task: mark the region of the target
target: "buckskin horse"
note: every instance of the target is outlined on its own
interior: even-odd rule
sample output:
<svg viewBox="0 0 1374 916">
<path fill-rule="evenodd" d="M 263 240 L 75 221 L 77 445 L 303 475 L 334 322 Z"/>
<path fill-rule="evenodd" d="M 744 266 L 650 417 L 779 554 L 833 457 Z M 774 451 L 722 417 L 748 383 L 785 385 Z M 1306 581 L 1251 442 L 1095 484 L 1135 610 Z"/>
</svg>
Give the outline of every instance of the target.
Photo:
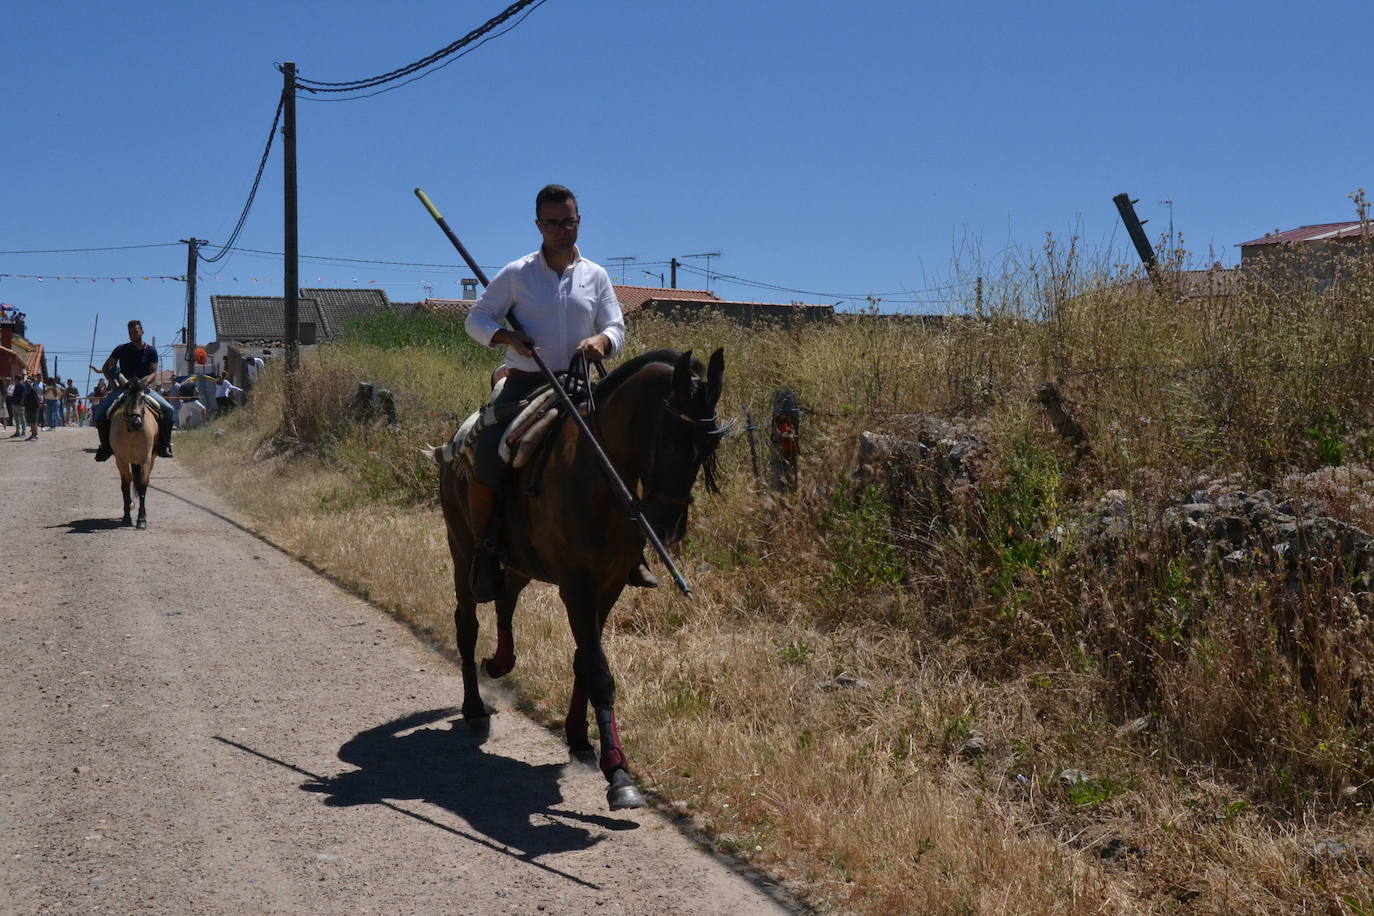
<svg viewBox="0 0 1374 916">
<path fill-rule="evenodd" d="M 512 619 L 520 592 L 533 579 L 557 585 L 575 643 L 572 692 L 564 729 L 571 755 L 587 760 L 595 753 L 588 739 L 587 706 L 594 708 L 600 743 L 599 765 L 608 782 L 607 798 L 611 809 L 641 807 L 645 802 L 631 778 L 614 714 L 615 684 L 602 644 L 602 629 L 630 574 L 641 560 L 646 538 L 636 522 L 623 511 L 592 450 L 574 423 L 565 423 L 549 436 L 548 454 L 509 474 L 499 511 L 499 550 L 505 571 L 503 589 L 496 599 L 497 647 L 494 656 L 483 661 L 483 669 L 491 678 L 506 675 L 515 665 Z M 716 350 L 705 373 L 689 351 L 654 350 L 621 364 L 595 387 L 592 426 L 619 475 L 636 498 L 649 524 L 666 545 L 685 536 L 692 488 L 704 467 L 707 488 L 716 491 L 716 447 L 729 428 L 720 426 L 716 412 L 724 377 L 724 352 Z M 466 506 L 467 481 L 461 461 L 445 461 L 434 451 L 440 466 L 440 489 L 454 571 L 456 599 L 455 621 L 464 687 L 462 716 L 478 726 L 491 714 L 480 696 L 474 652 L 480 627 L 468 576 L 477 540 Z"/>
<path fill-rule="evenodd" d="M 109 412 L 110 444 L 119 471 L 124 510 L 122 521 L 124 525 L 134 524 L 131 515 L 131 483 L 136 487 L 139 500 L 136 528 L 147 529 L 146 492 L 155 458 L 154 447 L 157 441 L 160 420 L 157 411 L 147 405 L 145 395 L 154 377 L 150 375 L 143 378 L 126 381 L 124 394 Z M 160 422 L 171 422 L 171 418 L 165 418 Z"/>
</svg>

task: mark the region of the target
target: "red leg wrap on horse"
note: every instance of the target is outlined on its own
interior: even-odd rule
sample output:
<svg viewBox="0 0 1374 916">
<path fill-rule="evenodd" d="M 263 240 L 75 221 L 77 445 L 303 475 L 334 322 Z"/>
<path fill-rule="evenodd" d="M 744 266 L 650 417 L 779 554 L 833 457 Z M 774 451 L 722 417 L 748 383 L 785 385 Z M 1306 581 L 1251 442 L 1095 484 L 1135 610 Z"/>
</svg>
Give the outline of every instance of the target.
<svg viewBox="0 0 1374 916">
<path fill-rule="evenodd" d="M 620 768 L 628 769 L 625 755 L 622 748 L 618 732 L 618 726 L 614 712 L 611 712 L 609 718 L 609 735 L 602 735 L 602 743 L 603 749 L 608 741 L 611 746 L 603 751 L 600 761 L 600 769 L 609 778 L 613 771 Z"/>
<path fill-rule="evenodd" d="M 617 746 L 609 749 L 601 755 L 599 767 L 608 779 L 616 769 L 628 769 L 623 751 Z"/>
<path fill-rule="evenodd" d="M 497 648 L 493 657 L 487 661 L 488 674 L 494 677 L 500 677 L 510 672 L 515 666 L 516 659 L 513 646 L 513 636 L 510 630 L 498 628 L 497 639 Z"/>
</svg>

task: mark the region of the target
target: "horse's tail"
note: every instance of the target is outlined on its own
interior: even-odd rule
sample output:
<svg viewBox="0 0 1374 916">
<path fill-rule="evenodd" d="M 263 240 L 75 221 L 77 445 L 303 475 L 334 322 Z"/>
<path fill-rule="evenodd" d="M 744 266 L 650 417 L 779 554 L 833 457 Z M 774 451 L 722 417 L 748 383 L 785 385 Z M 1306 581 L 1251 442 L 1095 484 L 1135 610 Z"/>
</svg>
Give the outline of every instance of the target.
<svg viewBox="0 0 1374 916">
<path fill-rule="evenodd" d="M 425 446 L 421 449 L 421 453 L 431 456 L 437 465 L 442 468 L 444 461 L 444 447 Z"/>
</svg>

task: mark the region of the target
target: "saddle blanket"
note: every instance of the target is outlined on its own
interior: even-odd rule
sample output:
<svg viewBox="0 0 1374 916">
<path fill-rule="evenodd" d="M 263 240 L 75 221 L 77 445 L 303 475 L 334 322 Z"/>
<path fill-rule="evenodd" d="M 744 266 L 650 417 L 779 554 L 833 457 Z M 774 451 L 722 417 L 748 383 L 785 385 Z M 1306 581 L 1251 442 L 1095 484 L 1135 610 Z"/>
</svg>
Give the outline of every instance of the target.
<svg viewBox="0 0 1374 916">
<path fill-rule="evenodd" d="M 527 398 L 499 409 L 490 403 L 470 415 L 446 444 L 435 451 L 435 458 L 441 465 L 456 461 L 461 464 L 460 471 L 468 471 L 472 468 L 476 441 L 483 431 L 499 424 L 505 424 L 498 452 L 501 459 L 506 465 L 517 469 L 525 466 L 537 451 L 560 414 L 556 393 L 551 386 L 545 385 L 535 390 Z M 493 391 L 493 401 L 499 395 L 504 378 Z"/>
</svg>

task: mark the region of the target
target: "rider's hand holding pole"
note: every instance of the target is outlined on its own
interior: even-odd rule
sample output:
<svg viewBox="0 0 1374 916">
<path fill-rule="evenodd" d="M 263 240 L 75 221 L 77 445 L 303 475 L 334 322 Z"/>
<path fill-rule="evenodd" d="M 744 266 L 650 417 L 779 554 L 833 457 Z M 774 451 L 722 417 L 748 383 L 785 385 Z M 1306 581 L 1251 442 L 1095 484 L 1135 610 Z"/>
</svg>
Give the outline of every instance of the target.
<svg viewBox="0 0 1374 916">
<path fill-rule="evenodd" d="M 507 346 L 514 350 L 520 355 L 526 357 L 531 357 L 536 343 L 528 334 L 502 328 L 496 331 L 491 338 L 492 344 L 499 344 Z"/>
</svg>

